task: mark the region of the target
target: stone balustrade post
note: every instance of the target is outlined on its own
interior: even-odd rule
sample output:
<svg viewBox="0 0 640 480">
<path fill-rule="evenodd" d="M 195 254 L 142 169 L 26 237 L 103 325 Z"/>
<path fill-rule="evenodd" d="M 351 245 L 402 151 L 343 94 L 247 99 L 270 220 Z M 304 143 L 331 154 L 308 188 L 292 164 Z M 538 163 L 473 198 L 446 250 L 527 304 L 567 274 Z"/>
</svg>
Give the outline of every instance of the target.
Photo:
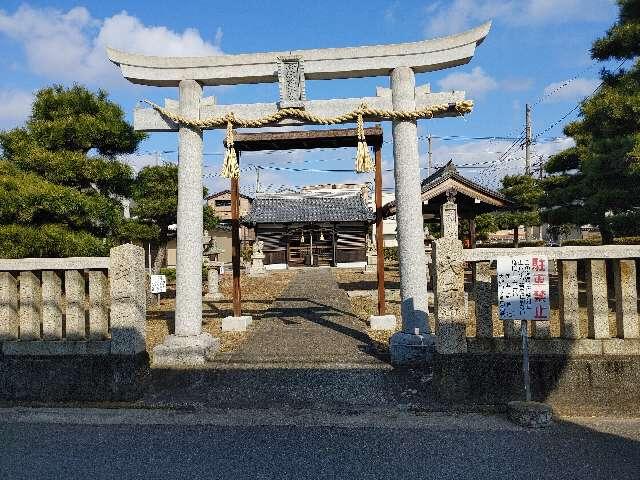
<svg viewBox="0 0 640 480">
<path fill-rule="evenodd" d="M 520 338 L 521 334 L 521 322 L 518 320 L 503 320 L 504 336 L 507 338 Z"/>
<path fill-rule="evenodd" d="M 635 260 L 616 260 L 614 263 L 614 280 L 616 299 L 616 314 L 617 336 L 621 338 L 638 338 L 640 335 L 638 321 L 636 280 L 636 269 Z"/>
<path fill-rule="evenodd" d="M 579 307 L 578 302 L 578 290 L 577 261 L 573 260 L 562 260 L 558 262 L 559 313 L 560 327 L 560 333 L 563 338 L 575 339 L 580 338 Z"/>
<path fill-rule="evenodd" d="M 60 340 L 63 334 L 62 327 L 62 280 L 57 271 L 42 271 L 42 324 L 43 338 L 46 340 Z"/>
<path fill-rule="evenodd" d="M 40 340 L 40 335 L 41 311 L 42 307 L 42 296 L 40 279 L 31 271 L 21 271 L 19 278 L 19 295 L 20 299 L 19 308 L 20 340 Z"/>
<path fill-rule="evenodd" d="M 587 305 L 588 327 L 588 338 L 595 339 L 609 338 L 610 334 L 608 314 L 609 313 L 607 288 L 606 265 L 605 260 L 587 260 L 586 269 Z"/>
<path fill-rule="evenodd" d="M 108 310 L 109 306 L 109 284 L 106 273 L 100 270 L 91 270 L 89 273 L 89 338 L 93 340 L 101 340 L 107 338 L 109 326 Z"/>
<path fill-rule="evenodd" d="M 64 274 L 64 286 L 66 302 L 65 329 L 65 337 L 69 340 L 81 340 L 85 338 L 86 333 L 85 320 L 86 322 L 85 305 L 85 279 L 82 271 L 76 270 L 66 270 Z"/>
<path fill-rule="evenodd" d="M 433 282 L 434 288 L 436 327 L 436 349 L 439 354 L 467 353 L 465 300 L 464 283 L 464 267 L 462 242 L 457 239 L 441 238 L 434 242 L 432 251 L 434 268 L 434 275 Z"/>
<path fill-rule="evenodd" d="M 16 278 L 11 272 L 0 272 L 0 340 L 17 340 L 19 333 L 18 300 L 18 290 Z"/>
<path fill-rule="evenodd" d="M 493 303 L 492 284 L 490 262 L 474 262 L 472 266 L 473 283 L 475 300 L 475 315 L 476 329 L 475 333 L 478 338 L 493 338 L 493 330 L 492 307 Z"/>
<path fill-rule="evenodd" d="M 111 354 L 132 355 L 145 351 L 146 298 L 145 285 L 145 269 L 144 248 L 130 244 L 126 244 L 111 249 L 110 254 L 109 267 L 111 310 Z"/>
</svg>

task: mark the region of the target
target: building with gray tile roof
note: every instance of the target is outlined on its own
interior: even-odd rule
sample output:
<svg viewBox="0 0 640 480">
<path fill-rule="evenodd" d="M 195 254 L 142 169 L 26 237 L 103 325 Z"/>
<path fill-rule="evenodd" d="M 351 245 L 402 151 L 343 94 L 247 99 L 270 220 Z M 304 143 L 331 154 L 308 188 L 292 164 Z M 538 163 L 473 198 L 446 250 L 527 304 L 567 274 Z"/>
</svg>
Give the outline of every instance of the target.
<svg viewBox="0 0 640 480">
<path fill-rule="evenodd" d="M 297 195 L 272 195 L 256 196 L 249 212 L 243 219 L 245 224 L 272 223 L 311 223 L 334 222 L 371 222 L 375 220 L 375 214 L 367 205 L 361 195 L 357 194 L 342 196 L 325 196 L 305 194 Z"/>
</svg>

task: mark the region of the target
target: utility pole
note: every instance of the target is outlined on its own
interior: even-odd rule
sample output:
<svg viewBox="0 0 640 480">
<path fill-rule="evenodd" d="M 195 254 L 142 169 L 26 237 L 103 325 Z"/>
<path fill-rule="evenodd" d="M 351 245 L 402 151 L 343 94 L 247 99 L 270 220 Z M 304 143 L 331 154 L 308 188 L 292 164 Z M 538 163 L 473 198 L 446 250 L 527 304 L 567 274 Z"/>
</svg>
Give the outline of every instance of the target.
<svg viewBox="0 0 640 480">
<path fill-rule="evenodd" d="M 526 106 L 525 129 L 526 138 L 525 139 L 525 175 L 531 175 L 530 151 L 530 147 L 532 139 L 531 118 L 531 109 L 530 104 L 527 103 Z"/>
<path fill-rule="evenodd" d="M 430 133 L 428 136 L 428 163 L 427 176 L 431 176 L 432 164 L 432 138 Z"/>
<path fill-rule="evenodd" d="M 256 194 L 260 192 L 260 167 L 256 167 Z"/>
<path fill-rule="evenodd" d="M 543 172 L 544 166 L 543 155 L 540 155 L 539 158 L 540 162 L 539 163 L 539 179 L 543 179 Z"/>
</svg>

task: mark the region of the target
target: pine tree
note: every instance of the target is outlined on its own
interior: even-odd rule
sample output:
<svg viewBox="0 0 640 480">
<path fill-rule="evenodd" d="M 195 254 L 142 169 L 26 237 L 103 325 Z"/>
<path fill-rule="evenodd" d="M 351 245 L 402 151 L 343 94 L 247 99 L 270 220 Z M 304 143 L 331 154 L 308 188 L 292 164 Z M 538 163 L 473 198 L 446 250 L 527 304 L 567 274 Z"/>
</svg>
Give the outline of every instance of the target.
<svg viewBox="0 0 640 480">
<path fill-rule="evenodd" d="M 589 223 L 599 227 L 604 243 L 611 243 L 615 235 L 639 234 L 640 230 L 640 136 L 640 64 L 637 57 L 640 53 L 640 0 L 619 0 L 619 19 L 604 36 L 593 43 L 591 55 L 594 60 L 620 60 L 634 62 L 628 69 L 602 70 L 601 74 L 602 84 L 594 95 L 582 102 L 580 109 L 580 119 L 567 125 L 563 131 L 575 140 L 576 145 L 550 158 L 545 167 L 546 171 L 552 175 L 543 182 L 545 192 L 543 218 L 552 225 Z"/>
<path fill-rule="evenodd" d="M 108 99 L 107 93 L 101 90 L 95 93 L 77 85 L 70 88 L 56 86 L 40 90 L 36 94 L 30 118 L 23 127 L 0 133 L 0 145 L 2 152 L 0 159 L 0 256 L 14 258 L 34 256 L 76 256 L 105 255 L 112 244 L 117 242 L 124 221 L 122 199 L 130 196 L 133 178 L 131 167 L 115 159 L 116 155 L 134 152 L 145 134 L 133 131 L 132 126 L 125 121 L 123 112 L 119 106 Z"/>
<path fill-rule="evenodd" d="M 157 273 L 165 260 L 167 241 L 176 234 L 168 228 L 177 223 L 178 175 L 178 165 L 166 163 L 161 165 L 143 167 L 138 173 L 132 187 L 132 198 L 133 204 L 131 212 L 134 219 L 127 224 L 126 230 L 131 238 L 154 243 L 158 249 L 153 262 L 153 270 Z M 212 230 L 218 223 L 218 219 L 209 205 L 203 205 L 203 222 L 205 230 Z M 206 187 L 203 191 L 203 197 L 207 196 Z"/>
</svg>

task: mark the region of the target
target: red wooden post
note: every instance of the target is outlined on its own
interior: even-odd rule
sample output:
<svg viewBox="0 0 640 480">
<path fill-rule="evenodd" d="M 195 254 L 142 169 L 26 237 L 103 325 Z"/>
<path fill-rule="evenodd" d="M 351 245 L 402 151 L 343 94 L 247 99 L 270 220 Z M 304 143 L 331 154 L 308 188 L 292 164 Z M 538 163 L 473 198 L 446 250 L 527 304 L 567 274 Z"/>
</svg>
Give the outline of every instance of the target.
<svg viewBox="0 0 640 480">
<path fill-rule="evenodd" d="M 231 180 L 231 213 L 232 235 L 232 263 L 233 285 L 233 314 L 236 318 L 241 316 L 241 297 L 240 274 L 240 255 L 239 214 L 239 180 L 235 178 Z M 239 162 L 240 158 L 240 152 L 236 152 Z"/>
<path fill-rule="evenodd" d="M 385 315 L 385 296 L 384 273 L 384 247 L 382 201 L 382 190 L 381 145 L 375 145 L 374 149 L 375 155 L 375 193 L 376 215 L 376 239 L 377 261 L 377 279 L 378 301 L 378 315 Z"/>
</svg>

